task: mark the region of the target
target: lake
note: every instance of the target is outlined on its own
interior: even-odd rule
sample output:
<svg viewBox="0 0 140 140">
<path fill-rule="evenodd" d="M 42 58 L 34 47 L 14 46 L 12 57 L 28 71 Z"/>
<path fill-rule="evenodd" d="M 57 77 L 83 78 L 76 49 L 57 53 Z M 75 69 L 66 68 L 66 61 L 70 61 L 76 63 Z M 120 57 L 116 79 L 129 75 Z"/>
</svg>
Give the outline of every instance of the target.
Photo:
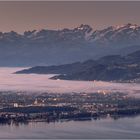
<svg viewBox="0 0 140 140">
<path fill-rule="evenodd" d="M 99 139 L 103 138 L 114 139 L 119 138 L 121 139 L 140 138 L 140 124 L 139 126 L 140 120 L 140 116 L 136 116 L 138 117 L 120 118 L 116 120 L 109 118 L 97 120 L 87 121 L 74 121 L 49 123 L 43 122 L 32 122 L 28 124 L 14 125 L 0 125 L 0 138 L 7 138 L 30 139 L 40 138 L 41 139 L 50 138 L 56 139 L 54 138 L 61 139 L 67 138 L 72 139 L 77 139 L 86 138 L 84 139 L 93 138 Z"/>
</svg>

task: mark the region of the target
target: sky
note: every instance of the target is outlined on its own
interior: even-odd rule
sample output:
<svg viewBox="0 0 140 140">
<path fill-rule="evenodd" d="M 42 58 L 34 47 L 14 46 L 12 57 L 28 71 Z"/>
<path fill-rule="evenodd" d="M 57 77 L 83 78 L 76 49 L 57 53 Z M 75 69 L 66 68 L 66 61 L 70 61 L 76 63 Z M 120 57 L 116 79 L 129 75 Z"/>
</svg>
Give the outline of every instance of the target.
<svg viewBox="0 0 140 140">
<path fill-rule="evenodd" d="M 39 30 L 43 28 L 44 29 L 52 29 L 73 28 L 78 26 L 81 24 L 88 24 L 94 28 L 92 29 L 102 29 L 111 25 L 120 25 L 128 23 L 131 23 L 140 25 L 140 1 L 136 1 L 134 2 L 130 1 L 126 1 L 122 2 L 120 1 L 112 2 L 114 1 L 87 1 L 89 2 L 83 1 L 76 1 L 78 2 L 70 1 L 29 1 L 31 2 L 25 1 L 20 1 L 22 2 L 16 1 L 0 1 L 0 31 L 5 32 L 7 32 L 13 30 L 17 32 L 22 33 L 26 30 L 32 30 L 36 29 Z"/>
</svg>

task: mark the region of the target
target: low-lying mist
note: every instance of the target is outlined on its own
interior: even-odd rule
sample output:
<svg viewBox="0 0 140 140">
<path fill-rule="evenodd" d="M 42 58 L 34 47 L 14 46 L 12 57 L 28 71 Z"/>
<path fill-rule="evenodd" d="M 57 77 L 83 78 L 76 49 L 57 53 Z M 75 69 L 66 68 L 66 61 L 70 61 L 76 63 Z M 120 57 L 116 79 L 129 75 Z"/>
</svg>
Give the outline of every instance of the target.
<svg viewBox="0 0 140 140">
<path fill-rule="evenodd" d="M 83 92 L 90 92 L 103 91 L 101 90 L 116 92 L 116 91 L 129 93 L 136 96 L 140 96 L 140 88 L 139 84 L 133 83 L 114 83 L 99 81 L 75 81 L 58 80 L 54 80 L 48 79 L 53 75 L 33 74 L 12 74 L 15 72 L 22 69 L 26 69 L 24 68 L 11 68 L 3 67 L 1 68 L 0 69 L 0 91 L 26 91 L 27 93 L 34 92 L 39 92 L 37 93 L 44 92 L 44 91 L 53 93 L 55 92 L 59 93 L 63 93 L 78 92 L 78 93 Z"/>
</svg>

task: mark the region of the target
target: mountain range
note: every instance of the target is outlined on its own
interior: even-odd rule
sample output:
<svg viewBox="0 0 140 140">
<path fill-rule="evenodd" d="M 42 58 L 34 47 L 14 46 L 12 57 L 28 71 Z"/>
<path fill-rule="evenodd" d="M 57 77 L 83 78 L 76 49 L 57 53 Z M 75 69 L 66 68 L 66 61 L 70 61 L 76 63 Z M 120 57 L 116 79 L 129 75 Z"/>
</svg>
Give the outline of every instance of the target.
<svg viewBox="0 0 140 140">
<path fill-rule="evenodd" d="M 84 61 L 90 59 L 96 60 L 104 56 L 109 55 L 125 55 L 131 53 L 135 51 L 140 50 L 140 26 L 133 24 L 128 23 L 124 25 L 118 26 L 111 26 L 101 30 L 95 30 L 88 25 L 83 25 L 83 24 L 78 27 L 71 29 L 53 30 L 43 29 L 39 31 L 35 30 L 31 31 L 26 31 L 22 34 L 19 34 L 13 31 L 5 33 L 0 32 L 0 66 L 27 66 L 46 65 L 50 65 L 57 64 L 57 65 L 76 62 L 79 61 Z"/>
</svg>

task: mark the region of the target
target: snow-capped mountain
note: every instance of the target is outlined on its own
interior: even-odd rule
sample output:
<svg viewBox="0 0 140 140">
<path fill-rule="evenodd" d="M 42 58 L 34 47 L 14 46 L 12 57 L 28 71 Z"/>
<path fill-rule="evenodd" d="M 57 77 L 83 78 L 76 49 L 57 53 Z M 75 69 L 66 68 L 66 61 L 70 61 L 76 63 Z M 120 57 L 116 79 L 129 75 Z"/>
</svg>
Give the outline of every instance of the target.
<svg viewBox="0 0 140 140">
<path fill-rule="evenodd" d="M 74 41 L 78 40 L 85 41 L 89 36 L 89 39 L 92 32 L 93 34 L 92 29 L 89 25 L 84 25 L 82 24 L 78 27 L 73 29 L 69 29 L 65 28 L 67 29 L 57 30 L 51 30 L 43 29 L 39 31 L 35 30 L 31 31 L 28 31 L 24 32 L 24 38 L 25 38 L 35 41 L 51 42 L 68 41 Z"/>
<path fill-rule="evenodd" d="M 76 41 L 85 42 L 85 41 L 91 44 L 100 45 L 100 46 L 104 45 L 108 46 L 113 45 L 117 46 L 124 45 L 138 45 L 140 42 L 140 26 L 133 24 L 128 23 L 128 24 L 123 25 L 119 26 L 111 26 L 101 30 L 93 30 L 89 25 L 85 25 L 81 24 L 80 26 L 73 29 L 54 30 L 44 30 L 44 29 L 39 31 L 33 30 L 35 31 L 29 31 L 24 33 L 24 38 L 27 38 L 33 41 L 46 42 L 59 42 Z"/>
<path fill-rule="evenodd" d="M 0 66 L 9 66 L 9 65 L 13 66 L 18 65 L 16 66 L 31 65 L 45 65 L 58 64 L 71 63 L 77 61 L 83 61 L 89 59 L 97 59 L 103 56 L 113 54 L 125 54 L 130 53 L 137 50 L 140 50 L 140 26 L 133 24 L 128 24 L 117 26 L 111 26 L 105 29 L 99 30 L 95 30 L 91 27 L 89 25 L 85 25 L 81 24 L 81 25 L 77 27 L 72 29 L 52 30 L 44 29 L 40 30 L 26 31 L 22 34 L 19 34 L 13 31 L 5 33 L 0 32 Z"/>
<path fill-rule="evenodd" d="M 0 32 L 0 43 L 4 41 L 14 42 L 22 41 L 27 43 L 28 42 L 50 43 L 51 42 L 55 43 L 57 42 L 58 43 L 70 41 L 78 41 L 85 42 L 85 41 L 91 44 L 91 43 L 97 45 L 127 45 L 131 44 L 136 45 L 140 43 L 140 26 L 133 24 L 128 23 L 128 24 L 123 25 L 119 26 L 111 26 L 107 28 L 100 30 L 93 30 L 89 25 L 85 25 L 81 24 L 80 26 L 73 29 L 69 29 L 55 30 L 51 30 L 43 29 L 39 31 L 35 30 L 31 31 L 25 31 L 23 35 L 17 33 L 13 31 L 6 33 L 4 33 Z"/>
<path fill-rule="evenodd" d="M 109 45 L 133 45 L 131 44 L 135 45 L 140 43 L 140 26 L 139 26 L 135 24 L 131 24 L 129 23 L 124 25 L 118 26 L 111 26 L 107 28 L 102 30 L 98 30 L 94 31 L 92 35 L 91 36 L 90 41 L 102 45 L 102 44 Z"/>
</svg>

